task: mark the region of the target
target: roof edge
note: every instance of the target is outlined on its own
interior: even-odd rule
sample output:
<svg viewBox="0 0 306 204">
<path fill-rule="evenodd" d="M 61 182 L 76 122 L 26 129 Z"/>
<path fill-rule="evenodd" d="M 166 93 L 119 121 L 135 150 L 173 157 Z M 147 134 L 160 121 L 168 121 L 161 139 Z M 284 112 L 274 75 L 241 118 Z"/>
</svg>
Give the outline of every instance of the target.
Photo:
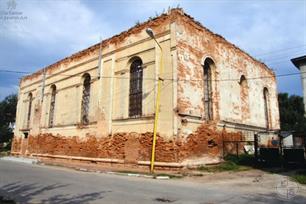
<svg viewBox="0 0 306 204">
<path fill-rule="evenodd" d="M 100 43 L 102 48 L 107 46 L 108 44 L 112 43 L 116 43 L 118 39 L 119 38 L 125 35 L 126 35 L 124 38 L 130 35 L 132 32 L 153 22 L 163 18 L 163 17 L 167 17 L 171 16 L 175 12 L 179 13 L 183 15 L 184 13 L 183 9 L 181 8 L 172 8 L 167 11 L 162 13 L 158 16 L 154 17 L 149 17 L 149 19 L 141 23 L 138 23 L 134 26 L 118 34 L 112 36 L 106 39 L 88 47 L 84 49 L 74 53 L 69 56 L 57 61 L 54 63 L 38 70 L 32 73 L 21 78 L 20 82 L 36 76 L 42 74 L 44 70 L 47 71 L 60 65 L 61 64 L 79 57 L 91 51 L 94 51 L 100 48 Z"/>
<path fill-rule="evenodd" d="M 292 58 L 291 61 L 296 67 L 296 68 L 300 69 L 300 65 L 303 63 L 305 63 L 306 65 L 306 55 L 298 57 L 295 58 Z"/>
<path fill-rule="evenodd" d="M 218 34 L 213 32 L 206 27 L 202 25 L 199 21 L 196 21 L 193 17 L 186 13 L 184 11 L 182 8 L 171 8 L 173 9 L 168 9 L 168 11 L 162 13 L 158 16 L 154 17 L 149 17 L 149 19 L 148 20 L 143 22 L 144 23 L 138 23 L 134 26 L 125 31 L 122 32 L 104 40 L 75 53 L 58 61 L 39 70 L 29 75 L 22 77 L 21 82 L 28 79 L 36 76 L 42 74 L 44 70 L 47 71 L 71 60 L 78 58 L 87 53 L 92 52 L 98 49 L 99 49 L 101 43 L 102 47 L 102 48 L 107 46 L 109 44 L 118 42 L 118 39 L 122 37 L 125 38 L 138 29 L 145 26 L 164 17 L 170 17 L 175 14 L 175 13 L 188 18 L 189 19 L 196 25 L 203 29 L 204 29 L 213 35 L 224 41 L 232 46 L 236 49 L 243 53 L 256 62 L 263 65 L 267 70 L 274 74 L 274 71 L 270 68 L 264 63 L 256 59 L 246 52 L 234 44 L 227 40 L 222 36 Z"/>
<path fill-rule="evenodd" d="M 267 71 L 271 72 L 271 74 L 275 75 L 275 72 L 267 65 L 263 62 L 255 58 L 245 51 L 233 43 L 229 41 L 219 34 L 215 33 L 206 27 L 202 25 L 199 21 L 195 20 L 193 17 L 188 14 L 184 12 L 183 11 L 182 15 L 190 19 L 193 23 L 201 28 L 206 30 L 208 32 L 222 40 L 227 43 L 234 47 L 234 49 L 236 49 L 243 53 L 244 54 L 257 63 L 261 64 L 262 65 L 266 68 Z"/>
</svg>

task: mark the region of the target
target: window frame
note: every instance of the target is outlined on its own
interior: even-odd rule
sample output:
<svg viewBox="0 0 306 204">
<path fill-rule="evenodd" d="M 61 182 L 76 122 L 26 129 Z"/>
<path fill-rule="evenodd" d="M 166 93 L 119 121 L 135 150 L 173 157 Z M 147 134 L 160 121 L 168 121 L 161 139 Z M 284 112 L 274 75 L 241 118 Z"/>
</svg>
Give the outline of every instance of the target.
<svg viewBox="0 0 306 204">
<path fill-rule="evenodd" d="M 142 105 L 143 95 L 142 97 L 143 91 L 143 63 L 141 59 L 142 58 L 136 57 L 129 61 L 131 61 L 130 66 L 130 70 L 129 99 L 129 112 L 128 114 L 129 118 L 138 118 L 142 116 Z"/>
</svg>

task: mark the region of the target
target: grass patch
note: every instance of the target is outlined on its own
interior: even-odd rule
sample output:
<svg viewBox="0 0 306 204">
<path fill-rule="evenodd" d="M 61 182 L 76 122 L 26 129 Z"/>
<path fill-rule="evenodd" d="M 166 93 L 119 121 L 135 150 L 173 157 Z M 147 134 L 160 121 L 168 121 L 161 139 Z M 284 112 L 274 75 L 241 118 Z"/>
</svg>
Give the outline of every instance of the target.
<svg viewBox="0 0 306 204">
<path fill-rule="evenodd" d="M 0 151 L 0 157 L 10 156 L 8 155 L 10 155 L 10 151 Z"/>
<path fill-rule="evenodd" d="M 217 165 L 209 166 L 202 166 L 197 169 L 201 171 L 212 172 L 216 172 L 233 171 L 242 171 L 249 170 L 250 168 L 250 167 L 239 165 L 238 165 L 235 163 L 230 161 L 226 161 L 222 163 Z"/>
<path fill-rule="evenodd" d="M 244 154 L 246 155 L 240 155 L 239 157 L 231 155 L 226 156 L 224 159 L 225 161 L 217 165 L 207 166 L 202 166 L 198 168 L 198 170 L 203 171 L 210 172 L 214 172 L 233 171 L 242 171 L 251 169 L 252 165 L 253 167 L 254 158 L 252 155 L 248 155 Z"/>
<path fill-rule="evenodd" d="M 291 176 L 294 180 L 301 184 L 302 184 L 306 185 L 306 170 L 302 170 L 304 171 L 299 171 L 295 173 L 295 174 Z"/>
</svg>

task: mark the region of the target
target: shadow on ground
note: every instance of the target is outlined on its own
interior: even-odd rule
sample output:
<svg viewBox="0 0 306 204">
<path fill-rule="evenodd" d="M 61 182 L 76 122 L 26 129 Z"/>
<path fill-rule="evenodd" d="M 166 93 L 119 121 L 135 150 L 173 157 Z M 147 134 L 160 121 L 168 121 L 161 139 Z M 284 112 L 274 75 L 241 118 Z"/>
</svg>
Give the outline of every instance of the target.
<svg viewBox="0 0 306 204">
<path fill-rule="evenodd" d="M 279 194 L 275 193 L 266 194 L 260 193 L 261 194 L 247 195 L 243 196 L 242 199 L 245 199 L 246 202 L 251 203 L 268 203 L 272 204 L 289 203 L 298 203 L 296 204 L 304 203 L 305 201 L 305 197 L 298 195 L 294 195 L 291 197 L 286 197 L 284 194 L 284 197 L 280 196 Z"/>
<path fill-rule="evenodd" d="M 103 199 L 105 194 L 112 191 L 102 191 L 98 192 L 73 195 L 69 194 L 63 194 L 53 193 L 58 191 L 58 189 L 63 188 L 69 185 L 58 184 L 46 185 L 41 185 L 33 183 L 29 184 L 23 183 L 19 181 L 1 186 L 0 187 L 0 194 L 8 199 L 11 199 L 19 203 L 42 203 L 40 204 L 49 203 L 59 203 L 63 204 L 78 203 L 86 203 L 100 199 Z M 49 194 L 48 199 L 43 199 L 41 194 Z M 55 191 L 52 193 L 53 190 L 57 190 Z"/>
</svg>

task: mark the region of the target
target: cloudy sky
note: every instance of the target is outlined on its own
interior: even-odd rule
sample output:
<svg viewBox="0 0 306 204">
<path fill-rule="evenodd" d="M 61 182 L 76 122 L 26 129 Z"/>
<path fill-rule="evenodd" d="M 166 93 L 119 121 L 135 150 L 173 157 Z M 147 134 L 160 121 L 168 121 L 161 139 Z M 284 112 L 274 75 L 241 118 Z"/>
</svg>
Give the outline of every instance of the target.
<svg viewBox="0 0 306 204">
<path fill-rule="evenodd" d="M 5 72 L 1 70 L 12 70 L 33 72 L 98 42 L 100 37 L 105 38 L 110 37 L 135 25 L 137 21 L 142 22 L 170 7 L 175 7 L 179 6 L 209 29 L 223 36 L 253 56 L 263 61 L 279 75 L 290 73 L 297 73 L 298 71 L 291 63 L 289 59 L 306 54 L 306 0 L 219 0 L 191 0 L 187 1 L 173 0 L 141 0 L 107 0 L 103 1 L 91 0 L 0 0 L 0 101 L 9 94 L 17 91 L 19 79 L 23 74 Z M 278 91 L 293 94 L 302 95 L 301 81 L 299 75 L 278 77 Z M 18 13 L 13 15 L 6 14 L 9 10 Z M 6 19 L 14 15 L 15 19 Z"/>
</svg>

